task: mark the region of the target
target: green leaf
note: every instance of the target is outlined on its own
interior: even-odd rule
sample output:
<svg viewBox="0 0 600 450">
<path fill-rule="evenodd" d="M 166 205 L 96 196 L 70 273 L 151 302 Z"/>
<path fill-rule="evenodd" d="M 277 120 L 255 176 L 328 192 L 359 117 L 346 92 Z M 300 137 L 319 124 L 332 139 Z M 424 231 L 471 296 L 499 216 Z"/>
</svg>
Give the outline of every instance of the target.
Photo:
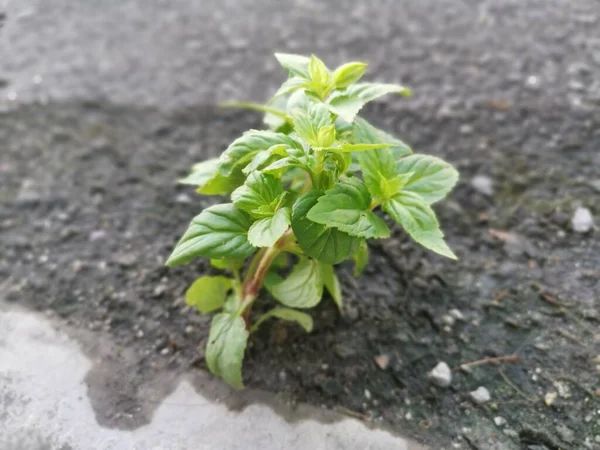
<svg viewBox="0 0 600 450">
<path fill-rule="evenodd" d="M 174 266 L 184 264 L 197 257 L 220 258 L 246 258 L 254 251 L 254 247 L 248 242 L 247 234 L 252 222 L 249 215 L 229 203 L 216 205 L 206 209 L 193 219 L 187 230 L 178 243 L 166 263 L 167 266 Z"/>
<path fill-rule="evenodd" d="M 308 68 L 310 60 L 310 58 L 301 55 L 280 53 L 275 53 L 275 56 L 281 66 L 288 70 L 292 75 L 301 77 L 307 79 L 309 78 L 309 72 Z"/>
<path fill-rule="evenodd" d="M 245 184 L 236 189 L 231 195 L 232 202 L 236 207 L 249 213 L 253 216 L 258 218 L 262 218 L 266 215 L 272 215 L 276 210 L 266 211 L 263 207 L 269 207 L 283 192 L 283 186 L 280 180 L 273 176 L 264 173 L 254 172 L 247 177 Z"/>
<path fill-rule="evenodd" d="M 197 279 L 188 289 L 185 294 L 186 305 L 194 307 L 203 313 L 211 312 L 222 307 L 226 299 L 228 291 L 232 288 L 231 279 L 223 276 L 204 276 Z"/>
<path fill-rule="evenodd" d="M 375 127 L 362 118 L 356 117 L 352 126 L 353 142 L 356 143 L 372 143 L 371 144 L 383 142 L 391 144 L 390 150 L 394 159 L 398 159 L 412 154 L 411 148 L 399 139 L 386 132 Z M 393 164 L 390 164 L 390 169 L 395 173 L 393 169 Z"/>
<path fill-rule="evenodd" d="M 224 152 L 221 156 L 219 162 L 220 171 L 223 176 L 229 176 L 235 167 L 244 168 L 255 156 L 259 152 L 280 144 L 292 147 L 297 145 L 290 137 L 284 134 L 266 130 L 250 130 L 234 141 Z"/>
<path fill-rule="evenodd" d="M 212 373 L 223 378 L 228 384 L 237 389 L 243 388 L 242 371 L 242 364 L 249 333 L 246 329 L 246 324 L 242 317 L 225 313 L 221 313 L 214 316 L 211 326 L 206 349 L 206 361 L 209 368 Z"/>
<path fill-rule="evenodd" d="M 263 173 L 273 175 L 277 177 L 281 177 L 286 170 L 292 168 L 301 168 L 306 169 L 306 164 L 298 158 L 292 157 L 286 157 L 275 161 L 260 171 Z"/>
<path fill-rule="evenodd" d="M 402 190 L 413 192 L 418 194 L 429 204 L 434 203 L 444 198 L 451 190 L 457 182 L 459 176 L 457 171 L 449 164 L 437 157 L 426 155 L 415 154 L 402 159 L 397 164 L 397 170 L 399 174 L 408 173 L 412 174 Z"/>
<path fill-rule="evenodd" d="M 241 305 L 241 300 L 236 292 L 232 292 L 227 298 L 223 306 L 223 311 L 232 315 L 234 315 L 238 312 Z"/>
<path fill-rule="evenodd" d="M 441 255 L 453 259 L 457 258 L 445 242 L 436 217 L 434 212 L 428 204 L 417 193 L 406 191 L 402 191 L 383 204 L 383 208 L 395 221 L 399 223 L 410 236 L 417 242 L 423 246 Z"/>
<path fill-rule="evenodd" d="M 224 270 L 238 270 L 242 267 L 244 263 L 244 259 L 219 258 L 211 258 L 210 261 L 211 266 L 217 269 Z"/>
<path fill-rule="evenodd" d="M 336 131 L 335 126 L 336 125 L 332 124 L 327 126 L 321 127 L 318 132 L 317 141 L 317 145 L 320 147 L 327 147 L 331 146 L 334 142 L 336 137 Z"/>
<path fill-rule="evenodd" d="M 266 150 L 261 151 L 256 154 L 252 160 L 242 171 L 244 174 L 248 175 L 254 171 L 259 170 L 262 166 L 267 165 L 269 161 L 273 162 L 273 158 L 282 157 L 286 157 L 292 154 L 304 153 L 297 148 L 293 148 L 282 144 L 278 144 Z"/>
<path fill-rule="evenodd" d="M 289 227 L 290 223 L 290 212 L 289 208 L 281 208 L 271 217 L 264 218 L 257 221 L 250 227 L 248 235 L 249 242 L 256 247 L 271 247 L 282 237 Z"/>
<path fill-rule="evenodd" d="M 380 177 L 379 183 L 380 199 L 386 200 L 390 198 L 399 192 L 406 184 L 412 175 L 412 172 L 404 174 L 399 174 L 392 178 L 388 179 L 384 177 Z"/>
<path fill-rule="evenodd" d="M 330 111 L 324 103 L 315 103 L 310 105 L 308 111 L 297 108 L 291 112 L 294 123 L 294 129 L 296 134 L 301 138 L 316 146 L 319 145 L 319 133 L 321 129 L 331 126 L 333 124 Z"/>
<path fill-rule="evenodd" d="M 244 182 L 244 177 L 240 170 L 234 169 L 228 177 L 223 176 L 219 171 L 219 159 L 216 158 L 198 163 L 193 166 L 192 171 L 188 176 L 180 180 L 179 183 L 198 187 L 197 192 L 206 195 L 227 195 Z"/>
<path fill-rule="evenodd" d="M 410 95 L 410 91 L 406 88 L 402 86 L 393 84 L 369 83 L 358 83 L 350 86 L 344 90 L 334 92 L 329 99 L 329 104 L 330 110 L 341 117 L 348 122 L 352 122 L 362 107 L 369 102 L 387 94 L 396 93 L 404 95 Z"/>
<path fill-rule="evenodd" d="M 277 91 L 273 97 L 276 98 L 281 96 L 286 95 L 299 89 L 307 86 L 308 83 L 306 79 L 298 76 L 295 76 L 285 81 Z"/>
<path fill-rule="evenodd" d="M 385 222 L 370 210 L 371 198 L 367 189 L 361 181 L 355 178 L 340 182 L 318 199 L 317 204 L 308 212 L 307 217 L 311 221 L 334 227 L 353 236 L 368 238 L 380 238 L 389 237 L 390 232 Z"/>
<path fill-rule="evenodd" d="M 337 306 L 341 313 L 343 311 L 342 296 L 341 286 L 338 278 L 335 273 L 334 267 L 332 265 L 321 263 L 321 271 L 323 279 L 324 284 L 327 290 L 330 294 Z"/>
<path fill-rule="evenodd" d="M 343 153 L 362 152 L 374 150 L 391 147 L 391 144 L 381 143 L 372 144 L 364 143 L 357 144 L 345 143 L 340 143 L 338 146 L 330 147 L 323 149 L 329 151 Z"/>
<path fill-rule="evenodd" d="M 351 62 L 343 65 L 339 67 L 334 71 L 333 76 L 334 81 L 336 88 L 341 89 L 346 88 L 360 80 L 366 71 L 367 65 L 366 63 L 358 62 Z"/>
<path fill-rule="evenodd" d="M 395 194 L 405 184 L 407 180 L 406 176 L 397 174 L 395 158 L 391 148 L 379 148 L 370 152 L 364 152 L 356 155 L 363 174 L 363 179 L 371 194 L 378 199 L 384 200 Z M 367 122 L 360 118 L 356 118 L 353 127 L 353 140 L 368 143 L 372 143 L 379 142 L 380 139 L 388 139 L 394 147 L 401 150 L 403 154 L 410 154 L 410 149 L 401 142 L 374 127 Z"/>
<path fill-rule="evenodd" d="M 312 54 L 309 63 L 309 74 L 311 82 L 308 86 L 308 88 L 315 92 L 320 98 L 325 98 L 334 87 L 332 75 L 330 71 L 321 59 Z"/>
<path fill-rule="evenodd" d="M 365 240 L 362 240 L 355 254 L 353 255 L 353 259 L 355 264 L 353 274 L 356 277 L 360 276 L 363 272 L 368 263 L 369 259 L 369 251 L 367 243 Z"/>
<path fill-rule="evenodd" d="M 281 303 L 286 306 L 296 308 L 310 308 L 315 306 L 320 302 L 323 292 L 323 281 L 320 268 L 318 261 L 306 258 L 302 258 L 289 275 L 282 281 L 271 286 L 269 290 L 274 297 Z"/>
<path fill-rule="evenodd" d="M 242 171 L 243 173 L 247 175 L 259 169 L 263 165 L 271 158 L 272 154 L 271 149 L 266 149 L 268 150 L 263 150 L 258 152 L 253 158 L 250 162 Z"/>
<path fill-rule="evenodd" d="M 306 217 L 308 212 L 317 202 L 322 193 L 313 190 L 306 193 L 295 202 L 292 212 L 292 229 L 299 245 L 304 252 L 310 257 L 322 262 L 329 264 L 336 264 L 346 259 L 353 254 L 360 240 L 329 226 L 313 222 Z"/>
<path fill-rule="evenodd" d="M 310 333 L 313 328 L 313 322 L 312 318 L 309 314 L 289 308 L 277 307 L 269 311 L 261 316 L 252 327 L 252 332 L 256 331 L 262 323 L 270 318 L 274 317 L 291 322 L 295 322 L 303 328 L 306 332 Z"/>
</svg>

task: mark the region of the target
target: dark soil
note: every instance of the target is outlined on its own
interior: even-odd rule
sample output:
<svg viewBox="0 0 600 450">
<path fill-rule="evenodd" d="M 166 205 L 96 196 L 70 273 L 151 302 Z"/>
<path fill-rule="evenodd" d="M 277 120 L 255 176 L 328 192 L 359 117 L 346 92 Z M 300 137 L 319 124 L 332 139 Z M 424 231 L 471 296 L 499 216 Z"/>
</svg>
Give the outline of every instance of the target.
<svg viewBox="0 0 600 450">
<path fill-rule="evenodd" d="M 392 239 L 372 244 L 372 259 L 364 275 L 355 281 L 348 265 L 338 270 L 344 283 L 345 315 L 340 317 L 329 298 L 313 311 L 315 330 L 309 336 L 290 324 L 271 322 L 252 338 L 243 371 L 248 386 L 278 393 L 289 401 L 322 405 L 388 425 L 438 448 L 505 449 L 598 449 L 600 390 L 600 245 L 597 232 L 575 234 L 568 223 L 577 205 L 589 207 L 596 218 L 600 216 L 600 113 L 597 107 L 571 106 L 559 101 L 541 98 L 515 102 L 488 101 L 457 106 L 451 114 L 430 106 L 418 109 L 374 105 L 365 112 L 372 121 L 398 135 L 418 149 L 444 157 L 459 168 L 462 180 L 450 198 L 436 208 L 449 242 L 460 258 L 456 263 L 420 250 L 398 229 Z M 247 128 L 260 126 L 259 117 L 249 113 L 223 112 L 208 108 L 167 113 L 95 103 L 27 105 L 0 116 L 0 246 L 0 275 L 7 300 L 60 316 L 63 323 L 91 330 L 121 349 L 103 366 L 104 386 L 91 388 L 100 423 L 120 427 L 135 426 L 148 420 L 147 411 L 156 405 L 145 396 L 157 374 L 205 370 L 200 344 L 207 338 L 209 319 L 188 310 L 182 296 L 192 279 L 210 270 L 203 260 L 183 268 L 167 269 L 162 264 L 192 216 L 215 199 L 196 198 L 192 190 L 174 184 L 192 163 L 220 153 L 225 146 Z M 444 389 L 432 385 L 426 375 L 441 360 L 455 369 L 451 387 Z M 516 353 L 520 361 L 501 365 L 481 364 L 468 373 L 457 368 L 463 363 Z M 476 174 L 492 178 L 495 192 L 490 196 L 478 192 L 469 182 Z M 490 390 L 492 401 L 475 406 L 467 394 L 481 385 Z M 390 362 L 384 370 L 374 360 L 386 354 Z M 551 406 L 545 406 L 544 395 L 558 393 Z M 452 320 L 452 309 L 459 310 L 465 318 Z M 506 418 L 506 426 L 494 425 L 494 417 Z"/>
</svg>

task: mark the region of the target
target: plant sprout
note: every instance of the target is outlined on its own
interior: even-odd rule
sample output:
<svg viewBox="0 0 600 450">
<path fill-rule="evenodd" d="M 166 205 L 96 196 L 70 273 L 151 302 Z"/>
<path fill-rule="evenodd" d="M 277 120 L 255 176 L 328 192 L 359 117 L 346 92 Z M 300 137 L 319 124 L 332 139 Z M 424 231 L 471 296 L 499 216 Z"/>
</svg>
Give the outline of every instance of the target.
<svg viewBox="0 0 600 450">
<path fill-rule="evenodd" d="M 387 94 L 409 95 L 410 91 L 401 85 L 361 82 L 367 66 L 361 62 L 351 62 L 331 71 L 320 58 L 288 54 L 275 54 L 278 61 L 290 75 L 266 106 L 241 102 L 235 105 L 262 111 L 267 130 L 249 130 L 231 144 L 220 157 L 196 164 L 182 183 L 195 186 L 201 195 L 229 196 L 230 201 L 206 208 L 193 219 L 167 261 L 168 266 L 185 264 L 199 257 L 209 258 L 212 266 L 227 272 L 231 276 L 202 276 L 186 291 L 186 302 L 202 313 L 219 312 L 213 317 L 205 354 L 209 370 L 236 388 L 243 388 L 242 363 L 249 335 L 271 317 L 295 322 L 309 333 L 314 325 L 311 316 L 301 310 L 317 306 L 326 290 L 342 312 L 342 290 L 333 266 L 347 260 L 354 260 L 356 277 L 368 262 L 367 240 L 389 238 L 390 231 L 382 213 L 401 226 L 418 244 L 448 258 L 456 258 L 446 243 L 431 205 L 445 197 L 457 182 L 459 174 L 451 165 L 434 156 L 416 154 L 402 141 L 375 127 L 357 114 L 365 104 Z M 252 308 L 263 286 L 279 304 L 259 317 L 253 317 Z"/>
</svg>

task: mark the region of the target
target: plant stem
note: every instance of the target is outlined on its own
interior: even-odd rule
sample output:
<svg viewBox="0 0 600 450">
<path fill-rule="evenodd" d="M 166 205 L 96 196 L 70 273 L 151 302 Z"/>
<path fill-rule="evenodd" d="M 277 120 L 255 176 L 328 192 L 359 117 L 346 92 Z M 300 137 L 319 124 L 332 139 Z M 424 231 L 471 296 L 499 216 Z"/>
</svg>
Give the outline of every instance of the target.
<svg viewBox="0 0 600 450">
<path fill-rule="evenodd" d="M 248 328 L 249 324 L 249 316 L 252 304 L 255 301 L 262 286 L 266 275 L 272 263 L 285 246 L 289 244 L 291 238 L 293 241 L 293 233 L 289 229 L 275 244 L 273 247 L 261 249 L 255 256 L 251 262 L 242 287 L 243 298 L 240 306 L 240 310 Z"/>
</svg>

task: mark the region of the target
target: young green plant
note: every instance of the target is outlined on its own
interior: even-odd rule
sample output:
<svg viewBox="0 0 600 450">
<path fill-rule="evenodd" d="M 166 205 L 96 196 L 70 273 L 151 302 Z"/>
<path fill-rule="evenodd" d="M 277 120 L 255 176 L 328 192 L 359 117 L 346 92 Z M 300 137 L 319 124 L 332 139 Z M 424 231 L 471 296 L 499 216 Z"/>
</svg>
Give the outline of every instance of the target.
<svg viewBox="0 0 600 450">
<path fill-rule="evenodd" d="M 270 317 L 295 322 L 309 333 L 314 325 L 311 316 L 301 310 L 317 306 L 326 290 L 342 312 L 342 289 L 333 266 L 349 259 L 355 261 L 355 275 L 359 276 L 368 261 L 367 240 L 389 238 L 390 230 L 380 211 L 397 223 L 419 244 L 441 255 L 454 259 L 455 255 L 447 245 L 431 205 L 445 197 L 458 180 L 458 173 L 452 166 L 437 157 L 413 153 L 405 143 L 372 125 L 357 114 L 365 104 L 387 94 L 410 95 L 403 85 L 360 82 L 367 66 L 360 62 L 351 62 L 331 71 L 318 57 L 276 53 L 277 60 L 290 75 L 267 105 L 241 103 L 233 104 L 264 112 L 265 130 L 249 130 L 231 144 L 220 157 L 196 164 L 182 183 L 196 186 L 198 194 L 230 196 L 230 201 L 207 208 L 194 218 L 167 261 L 168 266 L 185 264 L 199 257 L 209 258 L 213 267 L 229 272 L 231 276 L 201 276 L 186 292 L 186 302 L 202 313 L 218 312 L 213 318 L 205 354 L 208 369 L 236 388 L 242 388 L 242 363 L 249 335 Z M 250 312 L 263 286 L 280 305 L 256 318 Z M 294 261 L 291 270 L 286 270 L 289 261 Z"/>
</svg>

